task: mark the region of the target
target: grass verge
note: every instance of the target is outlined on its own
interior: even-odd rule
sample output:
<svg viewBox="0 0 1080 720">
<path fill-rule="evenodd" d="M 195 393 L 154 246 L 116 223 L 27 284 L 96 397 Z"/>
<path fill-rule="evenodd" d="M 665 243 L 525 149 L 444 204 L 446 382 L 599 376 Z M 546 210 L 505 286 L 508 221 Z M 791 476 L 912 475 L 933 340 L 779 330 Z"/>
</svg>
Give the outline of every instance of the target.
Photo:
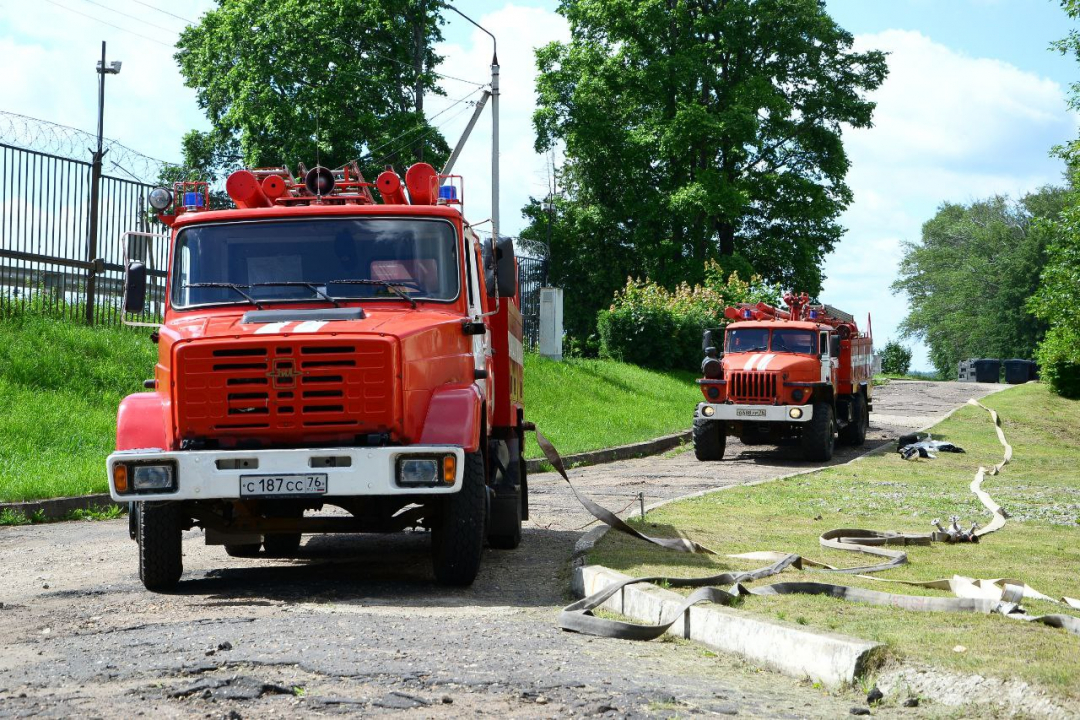
<svg viewBox="0 0 1080 720">
<path fill-rule="evenodd" d="M 762 550 L 793 552 L 841 567 L 867 563 L 868 556 L 820 549 L 819 533 L 838 527 L 927 532 L 934 517 L 986 521 L 990 518 L 968 488 L 977 466 L 997 463 L 1003 452 L 986 411 L 967 406 L 933 429 L 934 436 L 951 440 L 967 450 L 967 454 L 941 454 L 936 460 L 904 461 L 894 453 L 870 456 L 851 464 L 753 487 L 738 488 L 668 505 L 649 513 L 649 533 L 673 535 L 675 529 L 723 554 Z M 1016 455 L 999 476 L 988 478 L 983 487 L 1012 515 L 1003 529 L 976 544 L 909 547 L 909 565 L 877 576 L 884 578 L 926 580 L 962 575 L 978 578 L 1015 578 L 1053 597 L 1080 597 L 1080 493 L 1075 469 L 1080 461 L 1080 403 L 1051 395 L 1043 385 L 1022 385 L 984 399 L 983 403 L 999 412 Z M 929 664 L 953 671 L 1026 680 L 1067 698 L 1080 698 L 1080 638 L 1052 628 L 1002 617 L 959 613 L 918 613 L 812 596 L 750 597 L 743 604 L 744 610 L 885 643 L 886 657 Z M 631 575 L 704 576 L 763 564 L 719 556 L 686 556 L 655 549 L 617 533 L 608 533 L 587 560 Z M 903 594 L 944 596 L 948 593 L 840 575 L 790 571 L 762 582 L 802 579 L 858 586 Z M 1026 601 L 1023 605 L 1033 614 L 1077 612 L 1048 602 Z"/>
<path fill-rule="evenodd" d="M 690 429 L 695 405 L 703 398 L 694 382 L 695 374 L 685 371 L 658 372 L 610 360 L 569 359 L 559 362 L 528 353 L 525 358 L 525 414 L 564 455 L 634 443 Z M 527 440 L 526 457 L 543 457 L 531 433 Z"/>
<path fill-rule="evenodd" d="M 104 459 L 114 449 L 117 405 L 125 395 L 142 390 L 142 380 L 152 376 L 157 348 L 148 340 L 146 331 L 138 332 L 125 328 L 90 328 L 78 322 L 53 318 L 42 312 L 29 311 L 0 319 L 0 503 L 107 492 Z"/>
</svg>

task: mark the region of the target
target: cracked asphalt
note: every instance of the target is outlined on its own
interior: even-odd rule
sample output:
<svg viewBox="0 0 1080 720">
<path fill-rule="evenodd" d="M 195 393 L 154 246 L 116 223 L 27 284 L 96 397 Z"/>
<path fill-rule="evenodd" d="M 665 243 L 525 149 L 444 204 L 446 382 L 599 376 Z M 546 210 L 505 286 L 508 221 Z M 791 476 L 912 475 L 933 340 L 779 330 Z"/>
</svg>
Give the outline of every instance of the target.
<svg viewBox="0 0 1080 720">
<path fill-rule="evenodd" d="M 134 543 L 128 539 L 126 520 L 0 528 L 0 717 L 250 717 L 400 714 L 419 717 L 475 716 L 510 717 L 737 715 L 741 717 L 839 717 L 865 702 L 854 691 L 830 693 L 681 641 L 634 643 L 564 633 L 554 626 L 558 611 L 568 600 L 568 560 L 589 519 L 556 475 L 530 477 L 533 513 L 519 550 L 487 552 L 480 576 L 471 588 L 448 590 L 432 582 L 427 534 L 306 537 L 299 558 L 287 560 L 227 558 L 222 548 L 203 546 L 200 530 L 185 533 L 185 573 L 177 593 L 147 593 L 138 581 Z M 640 491 L 648 503 L 714 487 L 751 482 L 810 468 L 793 450 L 730 444 L 724 463 L 698 463 L 688 451 L 571 471 L 576 486 L 610 508 L 630 513 Z M 970 397 L 981 397 L 999 386 L 895 381 L 877 389 L 866 451 L 912 429 L 929 425 Z M 848 461 L 859 453 L 845 448 L 833 462 Z M 916 710 L 875 712 L 910 717 Z"/>
</svg>

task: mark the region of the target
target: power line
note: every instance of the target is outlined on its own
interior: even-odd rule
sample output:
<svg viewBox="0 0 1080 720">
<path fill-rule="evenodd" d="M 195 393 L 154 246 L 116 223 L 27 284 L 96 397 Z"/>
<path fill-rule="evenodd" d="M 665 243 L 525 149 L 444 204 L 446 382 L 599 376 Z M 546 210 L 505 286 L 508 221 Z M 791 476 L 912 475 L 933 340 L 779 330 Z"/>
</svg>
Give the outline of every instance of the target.
<svg viewBox="0 0 1080 720">
<path fill-rule="evenodd" d="M 90 4 L 107 10 L 152 27 L 172 34 L 176 34 L 175 30 L 158 25 L 113 8 L 107 6 L 97 2 L 94 0 L 83 0 Z"/>
<path fill-rule="evenodd" d="M 85 13 L 73 9 L 60 4 L 52 0 L 44 0 L 48 3 L 60 8 L 81 16 L 95 21 L 126 33 L 136 36 L 163 46 L 172 49 L 173 46 L 137 32 L 122 27 Z"/>
<path fill-rule="evenodd" d="M 190 24 L 195 24 L 193 21 L 157 7 L 141 0 L 133 0 L 131 1 L 163 14 L 170 16 Z"/>
<path fill-rule="evenodd" d="M 417 137 L 413 138 L 409 141 L 411 143 L 427 137 L 470 110 L 468 105 L 459 112 L 443 121 L 442 123 L 430 127 Z M 403 145 L 397 148 L 393 151 L 383 156 L 375 165 L 381 165 L 384 161 L 400 152 L 407 146 Z M 421 125 L 408 132 L 414 132 L 419 129 L 423 129 Z M 409 133 L 402 133 L 404 135 Z"/>
</svg>

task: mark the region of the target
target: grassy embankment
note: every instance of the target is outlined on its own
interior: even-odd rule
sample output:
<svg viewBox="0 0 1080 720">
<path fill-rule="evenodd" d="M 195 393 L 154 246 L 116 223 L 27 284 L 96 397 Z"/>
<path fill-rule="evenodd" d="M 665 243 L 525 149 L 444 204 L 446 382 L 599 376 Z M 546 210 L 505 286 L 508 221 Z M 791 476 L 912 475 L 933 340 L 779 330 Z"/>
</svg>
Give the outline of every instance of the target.
<svg viewBox="0 0 1080 720">
<path fill-rule="evenodd" d="M 114 448 L 116 408 L 125 395 L 142 390 L 142 380 L 151 377 L 157 349 L 147 338 L 148 331 L 119 328 L 94 328 L 28 313 L 0 319 L 0 502 L 106 492 L 104 459 Z M 694 404 L 701 398 L 690 373 L 658 373 L 615 362 L 590 360 L 557 363 L 529 354 L 526 359 L 527 414 L 565 455 L 644 440 L 689 428 Z M 540 457 L 539 449 L 531 438 L 528 447 L 529 457 Z"/>
<path fill-rule="evenodd" d="M 674 528 L 722 554 L 718 557 L 686 556 L 655 549 L 616 533 L 609 533 L 588 560 L 632 575 L 705 576 L 729 570 L 747 570 L 762 564 L 723 556 L 764 549 L 791 552 L 839 566 L 866 564 L 872 557 L 819 548 L 818 534 L 833 528 L 859 528 L 916 532 L 929 532 L 931 519 L 959 515 L 963 521 L 986 523 L 990 517 L 968 488 L 977 466 L 997 463 L 1003 454 L 987 412 L 969 405 L 933 429 L 934 436 L 951 440 L 967 450 L 967 454 L 940 454 L 936 460 L 904 461 L 894 453 L 869 456 L 851 464 L 767 484 L 721 492 L 665 506 L 649 514 L 650 533 L 671 535 Z M 987 397 L 983 403 L 999 412 L 1016 455 L 999 476 L 989 477 L 983 486 L 1011 515 L 1004 528 L 975 544 L 908 547 L 909 564 L 878 577 L 926 581 L 958 574 L 976 578 L 1015 578 L 1050 596 L 1080 598 L 1080 490 L 1075 469 L 1080 461 L 1080 403 L 1051 395 L 1044 386 L 1030 384 Z M 1064 696 L 1080 698 L 1080 638 L 1052 628 L 1002 617 L 960 613 L 920 613 L 865 605 L 824 597 L 746 597 L 743 610 L 885 643 L 885 659 L 911 660 L 961 672 L 1026 680 Z M 801 579 L 857 586 L 903 594 L 947 596 L 944 592 L 820 572 L 790 570 L 762 583 Z M 1050 602 L 1024 601 L 1031 614 L 1080 613 Z"/>
</svg>

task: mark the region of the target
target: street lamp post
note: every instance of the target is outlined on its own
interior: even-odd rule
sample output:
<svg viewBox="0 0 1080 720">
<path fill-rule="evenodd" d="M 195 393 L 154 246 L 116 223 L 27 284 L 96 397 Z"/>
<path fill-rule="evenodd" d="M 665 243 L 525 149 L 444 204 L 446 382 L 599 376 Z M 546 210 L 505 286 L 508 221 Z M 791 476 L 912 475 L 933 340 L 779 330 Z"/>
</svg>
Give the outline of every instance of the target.
<svg viewBox="0 0 1080 720">
<path fill-rule="evenodd" d="M 97 140 L 97 147 L 93 154 L 91 173 L 91 190 L 87 247 L 87 258 L 89 265 L 86 286 L 87 290 L 85 307 L 87 323 L 92 325 L 94 320 L 94 309 L 96 289 L 96 275 L 102 269 L 97 257 L 98 250 L 97 243 L 98 238 L 100 187 L 103 155 L 107 152 L 103 150 L 103 123 L 105 74 L 119 74 L 122 62 L 114 60 L 106 66 L 106 44 L 103 40 L 101 50 L 101 59 L 96 66 L 99 77 Z"/>
</svg>

